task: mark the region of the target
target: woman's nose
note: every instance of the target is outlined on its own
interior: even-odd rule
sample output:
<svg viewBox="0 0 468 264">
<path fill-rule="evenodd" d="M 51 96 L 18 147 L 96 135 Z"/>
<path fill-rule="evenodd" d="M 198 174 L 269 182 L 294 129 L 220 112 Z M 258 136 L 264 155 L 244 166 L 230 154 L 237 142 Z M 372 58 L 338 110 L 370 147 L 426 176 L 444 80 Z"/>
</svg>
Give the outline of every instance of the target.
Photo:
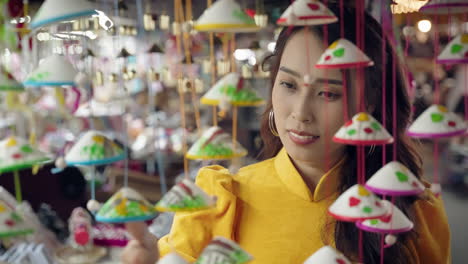
<svg viewBox="0 0 468 264">
<path fill-rule="evenodd" d="M 292 114 L 292 117 L 299 122 L 308 123 L 312 122 L 314 120 L 312 108 L 310 100 L 306 98 L 302 98 L 294 102 L 294 106 Z"/>
</svg>

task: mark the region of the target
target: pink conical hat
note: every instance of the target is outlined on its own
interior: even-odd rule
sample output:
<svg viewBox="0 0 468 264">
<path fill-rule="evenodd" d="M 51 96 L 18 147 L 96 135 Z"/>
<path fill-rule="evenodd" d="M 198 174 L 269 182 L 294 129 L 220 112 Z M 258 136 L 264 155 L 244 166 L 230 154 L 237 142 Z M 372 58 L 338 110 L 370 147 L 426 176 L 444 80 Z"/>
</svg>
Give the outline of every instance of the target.
<svg viewBox="0 0 468 264">
<path fill-rule="evenodd" d="M 341 38 L 332 43 L 324 52 L 315 66 L 317 68 L 339 69 L 344 68 L 353 68 L 366 67 L 374 65 L 374 62 L 355 45 L 351 42 L 343 38 Z"/>
<path fill-rule="evenodd" d="M 343 126 L 338 130 L 333 139 L 336 142 L 345 144 L 358 145 L 373 145 L 388 144 L 393 142 L 393 138 L 383 126 L 375 119 L 369 114 L 362 112 L 357 114 Z"/>
<path fill-rule="evenodd" d="M 459 35 L 455 38 L 449 43 L 438 57 L 437 59 L 437 63 L 444 64 L 467 63 L 468 63 L 468 33 Z"/>
<path fill-rule="evenodd" d="M 399 162 L 393 161 L 384 166 L 373 175 L 366 183 L 366 188 L 378 194 L 385 195 L 392 195 L 396 196 L 407 195 L 416 195 L 422 193 L 425 189 L 425 187 L 411 171 L 405 166 Z"/>
<path fill-rule="evenodd" d="M 430 0 L 427 4 L 422 7 L 421 6 L 420 12 L 431 14 L 454 14 L 467 13 L 468 11 L 468 2 L 465 0 Z"/>
<path fill-rule="evenodd" d="M 351 264 L 351 263 L 342 253 L 335 249 L 329 246 L 324 246 L 318 250 L 303 263 L 306 264 Z"/>
<path fill-rule="evenodd" d="M 318 1 L 314 0 L 296 0 L 289 6 L 277 21 L 277 24 L 281 26 L 296 26 L 317 25 L 328 24 L 333 23 L 338 21 L 338 19 L 325 5 Z"/>
<path fill-rule="evenodd" d="M 355 221 L 379 218 L 387 213 L 386 208 L 381 203 L 380 199 L 362 185 L 356 184 L 341 194 L 333 204 L 328 209 L 329 214 L 335 218 L 342 221 Z"/>
<path fill-rule="evenodd" d="M 401 233 L 410 231 L 414 225 L 399 208 L 398 208 L 390 202 L 386 200 L 382 200 L 382 204 L 386 207 L 389 214 L 385 216 L 378 219 L 372 219 L 363 221 L 359 221 L 355 224 L 361 229 L 370 232 L 393 234 Z"/>
<path fill-rule="evenodd" d="M 449 137 L 459 135 L 466 133 L 468 127 L 468 123 L 454 113 L 447 110 L 448 109 L 441 105 L 432 105 L 419 116 L 412 124 L 408 129 L 407 134 L 412 137 L 419 138 L 432 138 Z"/>
</svg>

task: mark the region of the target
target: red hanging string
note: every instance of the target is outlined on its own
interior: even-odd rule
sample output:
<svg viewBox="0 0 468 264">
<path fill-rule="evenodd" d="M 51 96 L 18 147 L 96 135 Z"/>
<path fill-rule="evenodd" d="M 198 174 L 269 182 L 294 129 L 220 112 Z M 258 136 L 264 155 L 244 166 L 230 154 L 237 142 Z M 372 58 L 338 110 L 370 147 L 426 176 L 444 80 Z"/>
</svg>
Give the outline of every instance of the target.
<svg viewBox="0 0 468 264">
<path fill-rule="evenodd" d="M 363 0 L 356 0 L 356 42 L 358 47 L 364 52 L 364 27 L 363 21 L 364 17 L 364 11 Z M 358 68 L 357 71 L 358 99 L 358 106 L 360 111 L 365 111 L 365 107 L 363 98 L 364 92 L 364 87 L 363 76 L 364 72 L 362 68 Z M 357 183 L 364 184 L 365 178 L 365 161 L 364 146 L 357 146 L 358 154 L 358 168 L 359 172 L 358 177 L 359 179 Z M 361 263 L 365 262 L 364 261 L 363 236 L 363 231 L 359 229 L 359 258 Z"/>
<path fill-rule="evenodd" d="M 341 70 L 342 74 L 343 86 L 343 105 L 344 109 L 343 114 L 344 112 L 344 118 L 345 122 L 349 121 L 348 103 L 347 86 L 347 76 L 345 70 Z M 344 38 L 345 34 L 344 27 L 344 1 L 340 0 L 340 34 L 341 38 Z"/>
<path fill-rule="evenodd" d="M 331 162 L 330 157 L 329 146 L 330 146 L 329 142 L 325 142 L 325 165 L 325 170 L 327 173 L 330 168 L 330 164 Z M 323 26 L 323 39 L 324 47 L 328 47 L 329 38 L 328 33 L 328 25 L 326 24 L 324 25 Z M 325 137 L 328 138 L 329 132 L 330 134 L 328 123 L 329 125 L 328 118 L 328 108 L 329 107 L 325 107 L 324 115 L 325 125 Z M 325 68 L 324 73 L 324 78 L 326 81 L 324 85 L 325 92 L 328 92 L 329 90 L 328 76 L 328 72 Z M 328 1 L 329 0 L 324 0 L 323 3 L 326 7 Z M 328 106 L 328 101 L 326 101 L 327 106 Z M 310 74 L 310 71 L 308 71 L 308 74 Z"/>
<path fill-rule="evenodd" d="M 360 263 L 364 263 L 364 259 L 363 244 L 363 232 L 360 228 L 359 233 L 359 257 Z"/>
<path fill-rule="evenodd" d="M 385 129 L 386 127 L 386 121 L 387 117 L 386 108 L 386 101 L 387 103 L 386 94 L 387 84 L 386 80 L 387 76 L 387 69 L 386 64 L 387 60 L 386 45 L 387 44 L 385 31 L 382 26 L 382 124 Z M 382 145 L 382 165 L 385 165 L 387 161 L 386 154 L 386 145 Z M 385 5 L 387 1 L 383 0 L 381 2 L 381 11 L 382 17 L 381 15 L 382 24 L 384 20 Z"/>
<path fill-rule="evenodd" d="M 465 72 L 464 76 L 465 78 L 465 86 L 464 101 L 465 119 L 467 122 L 468 120 L 468 65 L 466 65 L 464 66 Z"/>
<path fill-rule="evenodd" d="M 439 36 L 437 27 L 439 18 L 438 16 L 435 17 L 434 30 L 434 41 L 433 39 L 434 45 L 434 60 L 433 62 L 434 66 L 433 71 L 433 76 L 435 88 L 434 94 L 435 98 L 434 97 L 435 101 L 436 104 L 440 104 L 440 88 L 439 81 L 437 77 L 437 63 L 434 62 L 436 61 L 439 51 Z"/>
<path fill-rule="evenodd" d="M 384 246 L 385 234 L 381 234 L 380 243 L 380 264 L 384 264 Z"/>
<path fill-rule="evenodd" d="M 341 38 L 344 38 L 345 34 L 344 27 L 344 4 L 343 0 L 340 0 L 340 32 Z"/>
<path fill-rule="evenodd" d="M 396 82 L 396 70 L 397 72 L 396 63 L 397 58 L 395 50 L 392 53 L 392 98 L 392 114 L 393 128 L 393 132 L 392 132 L 394 140 L 393 147 L 393 161 L 397 161 L 397 139 L 398 137 L 397 132 L 398 134 L 397 125 L 397 102 L 396 89 L 397 91 Z"/>
<path fill-rule="evenodd" d="M 465 75 L 464 73 L 465 79 L 465 87 L 464 100 L 465 120 L 467 120 L 468 122 L 468 66 L 466 65 L 464 66 L 465 70 Z M 463 16 L 463 21 L 465 21 L 465 24 L 468 23 L 468 15 L 466 12 Z M 465 33 L 467 33 L 466 26 L 465 28 Z"/>
<path fill-rule="evenodd" d="M 437 184 L 440 182 L 439 175 L 439 144 L 438 139 L 434 139 L 434 157 L 433 155 L 434 161 L 434 176 L 433 183 Z"/>
</svg>

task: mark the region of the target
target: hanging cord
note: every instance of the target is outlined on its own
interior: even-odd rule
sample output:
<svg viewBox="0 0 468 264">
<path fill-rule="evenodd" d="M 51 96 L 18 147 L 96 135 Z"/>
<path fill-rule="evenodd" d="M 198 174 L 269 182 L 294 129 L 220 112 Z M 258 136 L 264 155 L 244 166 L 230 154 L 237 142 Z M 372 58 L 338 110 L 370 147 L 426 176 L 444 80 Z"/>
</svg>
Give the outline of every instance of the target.
<svg viewBox="0 0 468 264">
<path fill-rule="evenodd" d="M 209 35 L 210 55 L 210 64 L 211 80 L 211 85 L 214 85 L 216 81 L 216 64 L 214 46 L 214 33 L 210 31 Z M 213 104 L 212 108 L 213 116 L 213 126 L 217 126 L 218 125 L 217 114 L 217 106 Z M 212 4 L 212 0 L 207 0 L 207 7 L 209 8 Z"/>
<path fill-rule="evenodd" d="M 434 35 L 434 57 L 433 61 L 434 67 L 433 72 L 433 76 L 435 87 L 435 93 L 434 91 L 435 99 L 435 104 L 440 104 L 440 85 L 437 74 L 437 65 L 436 61 L 439 51 L 439 35 L 437 26 L 439 21 L 439 18 L 436 14 L 435 18 Z M 438 185 L 440 181 L 439 174 L 439 143 L 438 139 L 434 139 L 434 151 L 433 155 L 434 163 L 434 174 L 433 183 Z"/>
<path fill-rule="evenodd" d="M 192 100 L 194 110 L 195 118 L 197 129 L 199 136 L 201 136 L 201 127 L 200 112 L 198 103 L 199 101 L 197 98 L 195 87 L 193 80 L 194 80 L 193 71 L 189 70 L 190 78 L 190 89 Z M 185 32 L 185 30 L 182 30 L 182 37 L 184 49 L 184 53 L 187 60 L 187 64 L 190 69 L 192 65 L 191 48 L 190 50 L 191 45 L 190 32 Z M 186 17 L 184 17 L 184 12 L 182 5 L 180 5 L 178 10 L 179 14 L 180 24 L 181 26 L 186 22 L 190 21 L 192 19 L 191 0 L 186 0 Z"/>
<path fill-rule="evenodd" d="M 386 128 L 386 124 L 387 116 L 386 109 L 387 95 L 386 97 L 387 83 L 386 79 L 387 77 L 387 56 L 386 49 L 387 41 L 385 31 L 383 26 L 382 28 L 382 86 L 382 124 L 384 128 Z M 385 234 L 381 234 L 380 245 L 380 264 L 384 264 L 385 242 Z M 386 12 L 385 6 L 386 2 L 385 0 L 381 0 L 381 18 L 382 24 L 384 24 Z M 382 146 L 382 167 L 387 163 L 386 152 L 386 146 L 384 143 Z M 381 198 L 385 200 L 385 195 Z"/>
<path fill-rule="evenodd" d="M 183 90 L 180 86 L 178 90 L 179 96 L 179 101 L 181 117 L 182 135 L 182 148 L 184 159 L 184 178 L 189 179 L 188 165 L 188 161 L 186 156 L 187 152 L 187 133 L 186 128 L 185 105 L 185 94 Z M 174 0 L 174 10 L 175 22 L 181 24 L 181 19 L 179 14 L 181 9 L 181 0 Z M 179 34 L 175 35 L 176 39 L 177 53 L 182 55 L 182 47 L 180 35 L 180 31 Z M 182 79 L 182 72 L 178 72 L 178 79 Z"/>
<path fill-rule="evenodd" d="M 363 30 L 364 24 L 364 0 L 356 0 L 356 29 L 357 45 L 363 52 L 365 51 L 364 40 L 364 34 Z M 357 78 L 358 92 L 359 90 L 357 101 L 358 99 L 358 105 L 361 112 L 365 111 L 364 90 L 364 83 L 363 79 L 364 71 L 362 68 L 357 68 Z M 358 168 L 359 172 L 358 177 L 358 184 L 364 184 L 365 180 L 365 155 L 363 146 L 357 146 L 358 156 Z M 363 242 L 364 238 L 362 230 L 359 230 L 359 258 L 361 263 L 365 262 L 364 261 L 364 255 Z"/>
</svg>

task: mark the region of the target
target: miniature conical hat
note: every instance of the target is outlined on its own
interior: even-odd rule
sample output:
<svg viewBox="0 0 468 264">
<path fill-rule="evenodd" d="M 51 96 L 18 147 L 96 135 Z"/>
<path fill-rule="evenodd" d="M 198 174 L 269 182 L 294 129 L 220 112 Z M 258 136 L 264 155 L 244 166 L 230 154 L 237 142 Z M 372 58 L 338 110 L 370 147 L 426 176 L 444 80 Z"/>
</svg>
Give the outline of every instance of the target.
<svg viewBox="0 0 468 264">
<path fill-rule="evenodd" d="M 230 159 L 247 155 L 247 150 L 243 148 L 237 141 L 235 146 L 233 146 L 232 137 L 228 134 L 223 131 L 220 127 L 211 127 L 203 133 L 200 139 L 197 140 L 188 151 L 186 155 L 187 158 L 197 160 L 217 160 Z"/>
<path fill-rule="evenodd" d="M 398 196 L 405 195 L 416 195 L 424 191 L 425 187 L 412 172 L 401 163 L 396 161 L 392 161 L 384 166 L 373 175 L 366 183 L 366 188 L 377 194 L 386 195 Z"/>
<path fill-rule="evenodd" d="M 19 91 L 24 91 L 24 86 L 20 83 L 7 71 L 1 67 L 0 74 L 0 91 L 16 91 L 21 92 Z"/>
<path fill-rule="evenodd" d="M 448 137 L 453 136 L 460 135 L 465 133 L 467 129 L 467 123 L 454 113 L 447 110 L 444 106 L 438 105 L 432 105 L 421 114 L 412 124 L 408 129 L 407 134 L 412 137 L 419 138 L 431 138 Z"/>
<path fill-rule="evenodd" d="M 108 200 L 106 202 L 96 214 L 96 220 L 100 222 L 116 223 L 120 223 L 136 221 L 146 221 L 154 218 L 157 214 L 152 205 L 136 191 L 128 187 L 123 187 Z"/>
<path fill-rule="evenodd" d="M 264 100 L 258 96 L 256 92 L 249 87 L 247 85 L 238 73 L 230 73 L 221 78 L 201 99 L 201 103 L 208 105 L 218 105 L 225 97 L 232 105 L 239 106 L 257 106 L 263 104 Z"/>
<path fill-rule="evenodd" d="M 332 43 L 324 52 L 315 66 L 317 68 L 329 68 L 327 69 L 336 68 L 355 68 L 373 66 L 374 62 L 355 45 L 351 42 L 343 38 L 341 38 Z"/>
<path fill-rule="evenodd" d="M 157 264 L 188 264 L 188 262 L 184 260 L 181 256 L 176 253 L 170 253 L 166 255 L 157 262 Z"/>
<path fill-rule="evenodd" d="M 52 55 L 43 60 L 43 61 L 33 72 L 29 74 L 26 80 L 23 84 L 26 86 L 71 86 L 75 85 L 75 78 L 78 73 L 70 62 L 67 61 L 65 57 L 58 55 Z"/>
<path fill-rule="evenodd" d="M 80 105 L 74 114 L 75 116 L 82 117 L 90 117 L 113 116 L 119 116 L 125 113 L 125 108 L 129 101 L 128 99 L 115 99 L 108 102 L 100 102 L 94 99 L 92 99 Z"/>
<path fill-rule="evenodd" d="M 34 165 L 46 163 L 52 160 L 44 153 L 34 148 L 25 140 L 21 138 L 11 136 L 1 141 L 0 142 L 0 173 L 9 172 L 23 169 L 33 167 Z"/>
<path fill-rule="evenodd" d="M 395 206 L 390 202 L 384 199 L 382 202 L 385 207 L 386 207 L 389 214 L 385 216 L 378 219 L 371 219 L 363 221 L 359 221 L 355 224 L 361 229 L 370 232 L 384 233 L 393 234 L 399 233 L 406 232 L 410 231 L 414 225 L 404 214 L 400 209 Z"/>
<path fill-rule="evenodd" d="M 383 126 L 369 114 L 362 112 L 357 114 L 343 126 L 338 130 L 333 139 L 336 142 L 347 144 L 358 145 L 369 145 L 388 144 L 393 142 L 393 138 Z"/>
<path fill-rule="evenodd" d="M 119 146 L 112 140 L 108 138 L 103 134 L 97 131 L 89 131 L 81 137 L 68 152 L 65 157 L 65 162 L 69 165 L 101 165 L 110 163 L 125 159 L 125 154 L 122 148 Z"/>
<path fill-rule="evenodd" d="M 91 2 L 84 0 L 46 0 L 42 5 L 32 20 L 30 27 L 31 29 L 35 29 L 43 26 L 64 21 L 68 21 L 82 17 L 89 16 L 97 14 L 95 7 Z"/>
<path fill-rule="evenodd" d="M 437 58 L 437 63 L 443 64 L 464 63 L 468 63 L 468 33 L 465 33 L 458 36 L 451 41 Z"/>
<path fill-rule="evenodd" d="M 187 179 L 184 179 L 173 187 L 170 191 L 165 194 L 162 198 L 156 205 L 156 210 L 164 212 L 167 211 L 171 211 L 175 212 L 180 211 L 189 211 L 205 209 L 214 206 L 215 202 L 214 198 L 208 195 L 200 188 L 191 181 Z"/>
<path fill-rule="evenodd" d="M 468 2 L 465 0 L 431 0 L 419 10 L 422 11 L 420 12 L 431 14 L 450 14 L 467 13 L 468 11 Z"/>
<path fill-rule="evenodd" d="M 13 206 L 9 204 L 3 200 L 0 200 L 0 239 L 3 238 L 12 237 L 30 234 L 34 232 L 33 228 L 28 224 L 24 220 L 22 216 L 18 213 L 16 211 Z"/>
<path fill-rule="evenodd" d="M 221 237 L 215 237 L 205 248 L 202 252 L 200 256 L 194 264 L 222 264 L 226 263 L 241 264 L 246 263 L 252 260 L 252 256 L 245 251 L 238 245 L 234 242 L 225 238 Z"/>
<path fill-rule="evenodd" d="M 387 213 L 386 208 L 381 204 L 380 199 L 371 192 L 367 190 L 363 185 L 356 184 L 340 195 L 337 199 L 329 208 L 328 212 L 334 217 L 339 220 L 344 221 L 355 221 L 371 219 L 377 218 Z"/>
<path fill-rule="evenodd" d="M 234 1 L 236 0 L 219 0 L 215 2 L 207 9 L 204 12 L 196 22 L 194 28 L 199 31 L 214 32 L 249 32 L 258 31 L 260 28 L 255 23 L 254 19 L 250 17 L 240 8 L 239 4 Z"/>
<path fill-rule="evenodd" d="M 303 263 L 306 264 L 351 264 L 351 262 L 340 252 L 333 248 L 329 246 L 324 246 L 318 250 Z"/>
<path fill-rule="evenodd" d="M 299 26 L 316 25 L 329 24 L 338 21 L 338 19 L 325 5 L 318 1 L 314 0 L 296 0 L 289 6 L 277 21 L 277 24 L 281 26 Z"/>
</svg>

